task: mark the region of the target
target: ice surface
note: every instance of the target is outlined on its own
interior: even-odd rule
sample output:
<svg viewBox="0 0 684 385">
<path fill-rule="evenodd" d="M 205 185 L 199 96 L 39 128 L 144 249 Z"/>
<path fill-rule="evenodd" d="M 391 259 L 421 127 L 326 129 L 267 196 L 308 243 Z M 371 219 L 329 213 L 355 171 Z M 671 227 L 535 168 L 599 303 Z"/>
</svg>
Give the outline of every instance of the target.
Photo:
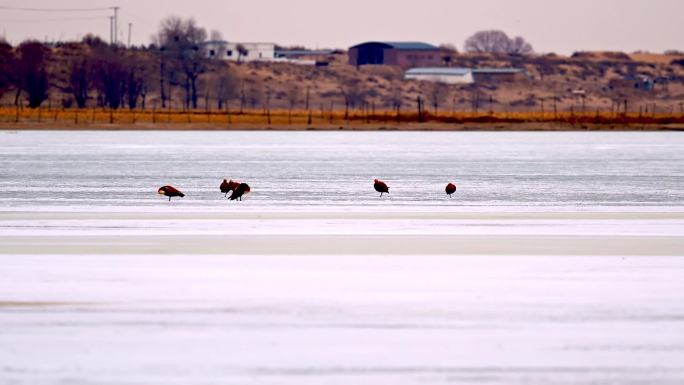
<svg viewBox="0 0 684 385">
<path fill-rule="evenodd" d="M 10 384 L 215 384 L 238 383 L 273 384 L 448 384 L 611 384 L 640 383 L 675 384 L 684 382 L 684 301 L 684 259 L 680 257 L 504 257 L 488 256 L 275 256 L 62 255 L 4 256 L 0 256 L 0 298 L 14 303 L 0 302 L 0 382 Z"/>
</svg>

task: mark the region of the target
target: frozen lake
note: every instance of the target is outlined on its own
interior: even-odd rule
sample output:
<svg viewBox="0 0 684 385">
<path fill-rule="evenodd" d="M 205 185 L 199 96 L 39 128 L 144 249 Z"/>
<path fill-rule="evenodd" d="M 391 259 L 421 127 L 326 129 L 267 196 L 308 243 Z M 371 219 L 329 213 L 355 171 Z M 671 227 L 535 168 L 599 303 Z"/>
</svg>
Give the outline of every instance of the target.
<svg viewBox="0 0 684 385">
<path fill-rule="evenodd" d="M 15 303 L 0 303 L 0 376 L 2 384 L 223 384 L 228 383 L 297 384 L 681 384 L 684 380 L 684 257 L 443 256 L 425 255 L 380 256 L 358 255 L 343 256 L 119 255 L 46 255 L 0 257 L 0 297 Z"/>
<path fill-rule="evenodd" d="M 684 371 L 684 137 L 679 133 L 508 133 L 168 132 L 0 132 L 0 384 L 131 384 L 263 384 L 267 385 L 336 384 L 484 384 L 491 385 L 544 384 L 683 384 Z M 223 178 L 244 180 L 254 191 L 243 203 L 228 203 L 217 188 Z M 155 191 L 164 184 L 174 184 L 188 195 L 169 203 Z M 391 195 L 380 199 L 371 187 L 374 177 L 388 181 Z M 449 180 L 460 185 L 456 196 L 449 200 L 442 190 Z"/>
<path fill-rule="evenodd" d="M 180 188 L 188 196 L 174 205 L 174 210 L 311 210 L 439 210 L 525 211 L 532 210 L 684 210 L 684 135 L 677 132 L 640 133 L 562 132 L 460 132 L 429 133 L 423 132 L 29 132 L 0 133 L 0 208 L 52 210 L 122 210 L 161 209 L 169 207 L 155 193 L 159 187 L 170 184 Z M 223 177 L 248 182 L 253 189 L 248 204 L 229 206 L 216 191 Z M 377 199 L 371 184 L 376 177 L 389 183 L 391 195 L 382 200 Z M 460 189 L 455 199 L 447 200 L 443 189 L 449 181 L 456 183 Z"/>
</svg>

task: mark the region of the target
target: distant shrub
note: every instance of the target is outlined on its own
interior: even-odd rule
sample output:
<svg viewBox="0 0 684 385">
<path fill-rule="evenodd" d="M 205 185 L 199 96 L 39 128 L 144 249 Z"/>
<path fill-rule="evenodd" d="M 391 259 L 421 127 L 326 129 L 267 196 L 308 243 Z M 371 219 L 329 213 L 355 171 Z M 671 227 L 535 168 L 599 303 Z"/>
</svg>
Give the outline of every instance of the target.
<svg viewBox="0 0 684 385">
<path fill-rule="evenodd" d="M 595 52 L 589 51 L 578 51 L 573 53 L 571 57 L 575 59 L 606 59 L 610 60 L 631 61 L 631 57 L 624 52 L 606 51 Z"/>
</svg>

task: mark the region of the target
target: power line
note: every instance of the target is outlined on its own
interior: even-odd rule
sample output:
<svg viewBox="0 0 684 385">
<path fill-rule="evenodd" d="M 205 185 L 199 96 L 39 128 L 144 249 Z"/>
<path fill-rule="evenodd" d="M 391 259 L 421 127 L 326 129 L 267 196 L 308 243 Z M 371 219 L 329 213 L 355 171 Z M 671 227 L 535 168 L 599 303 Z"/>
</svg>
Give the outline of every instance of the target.
<svg viewBox="0 0 684 385">
<path fill-rule="evenodd" d="M 63 18 L 54 18 L 32 19 L 1 19 L 0 22 L 7 23 L 21 23 L 25 22 L 29 23 L 34 22 L 51 22 L 74 21 L 97 20 L 102 20 L 107 18 L 107 16 L 99 16 L 95 17 L 85 17 Z"/>
<path fill-rule="evenodd" d="M 17 11 L 32 12 L 86 12 L 107 10 L 111 10 L 112 7 L 83 8 L 34 8 L 20 7 L 4 6 L 0 6 L 0 9 Z"/>
</svg>

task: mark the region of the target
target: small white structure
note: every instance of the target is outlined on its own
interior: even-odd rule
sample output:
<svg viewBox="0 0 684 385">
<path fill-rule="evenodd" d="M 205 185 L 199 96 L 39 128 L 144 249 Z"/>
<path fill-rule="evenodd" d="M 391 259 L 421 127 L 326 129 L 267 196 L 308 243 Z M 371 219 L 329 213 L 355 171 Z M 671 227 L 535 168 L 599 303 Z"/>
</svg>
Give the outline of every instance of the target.
<svg viewBox="0 0 684 385">
<path fill-rule="evenodd" d="M 208 57 L 225 60 L 229 60 L 242 62 L 263 61 L 275 61 L 275 43 L 241 43 L 222 41 L 205 41 Z"/>
<path fill-rule="evenodd" d="M 447 84 L 471 84 L 475 81 L 472 69 L 460 68 L 453 68 L 443 67 L 431 68 L 428 67 L 424 68 L 414 68 L 410 69 L 405 72 L 404 78 L 407 79 L 435 82 L 439 82 Z"/>
</svg>

